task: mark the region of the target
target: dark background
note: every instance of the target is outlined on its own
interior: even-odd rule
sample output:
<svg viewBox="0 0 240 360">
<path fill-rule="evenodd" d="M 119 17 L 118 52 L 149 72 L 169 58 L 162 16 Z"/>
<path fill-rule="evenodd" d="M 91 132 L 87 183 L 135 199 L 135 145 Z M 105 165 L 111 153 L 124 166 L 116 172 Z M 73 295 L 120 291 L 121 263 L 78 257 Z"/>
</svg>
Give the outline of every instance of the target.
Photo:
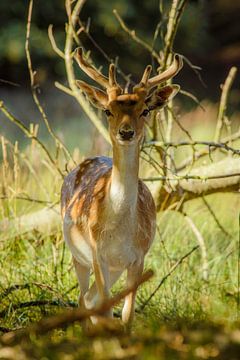
<svg viewBox="0 0 240 360">
<path fill-rule="evenodd" d="M 201 74 L 205 87 L 191 68 L 186 64 L 176 80 L 184 90 L 191 92 L 200 100 L 207 99 L 214 102 L 218 101 L 221 93 L 220 85 L 226 77 L 231 66 L 240 66 L 240 0 L 231 1 L 227 0 L 189 0 L 187 4 L 179 27 L 174 46 L 174 51 L 182 54 L 194 64 L 202 68 Z M 90 21 L 89 33 L 110 58 L 119 57 L 119 64 L 122 70 L 127 74 L 131 73 L 133 80 L 137 81 L 145 66 L 152 61 L 148 52 L 138 44 L 133 41 L 121 28 L 112 11 L 115 7 L 130 29 L 134 29 L 138 35 L 151 45 L 153 34 L 160 19 L 162 31 L 168 20 L 166 16 L 160 16 L 158 0 L 114 0 L 110 1 L 96 0 L 88 0 L 84 6 L 80 16 L 84 24 Z M 54 88 L 54 81 L 66 82 L 64 63 L 54 52 L 49 41 L 47 31 L 49 24 L 53 24 L 55 37 L 60 48 L 64 49 L 64 27 L 67 19 L 63 0 L 34 0 L 31 35 L 31 53 L 33 66 L 37 73 L 37 80 L 41 91 L 43 104 L 47 104 L 50 121 L 59 121 L 63 118 L 77 116 L 79 109 L 75 101 L 64 95 L 64 102 L 59 91 Z M 33 107 L 31 97 L 28 72 L 24 47 L 28 6 L 28 0 L 0 1 L 1 22 L 0 27 L 0 98 L 25 121 L 35 121 L 36 113 Z M 104 72 L 108 64 L 100 52 L 86 36 L 82 33 L 80 40 L 87 50 L 91 50 L 92 57 L 98 66 L 103 65 Z M 240 94 L 239 85 L 240 76 L 239 72 L 234 83 L 229 106 L 232 111 L 238 111 Z M 162 43 L 159 35 L 154 47 L 157 51 L 162 48 Z M 166 15 L 171 0 L 162 0 L 163 6 Z M 6 133 L 11 128 L 5 128 L 5 123 L 0 132 Z M 187 101 L 184 96 L 179 96 L 182 102 Z M 78 77 L 84 76 L 78 71 Z"/>
<path fill-rule="evenodd" d="M 224 78 L 231 65 L 240 65 L 240 1 L 218 0 L 197 0 L 188 2 L 178 31 L 174 50 L 185 55 L 193 63 L 202 67 L 202 76 L 209 89 L 216 87 Z M 126 73 L 132 73 L 134 77 L 141 71 L 145 64 L 151 61 L 149 54 L 139 45 L 133 42 L 121 29 L 111 9 L 116 8 L 131 29 L 135 29 L 138 35 L 148 42 L 152 43 L 152 37 L 159 20 L 159 0 L 142 1 L 136 0 L 116 0 L 110 1 L 94 0 L 88 0 L 82 11 L 82 20 L 86 23 L 87 19 L 91 18 L 90 33 L 102 49 L 112 58 L 119 56 L 119 63 Z M 65 77 L 63 62 L 54 53 L 48 40 L 47 29 L 49 24 L 53 24 L 56 38 L 60 47 L 64 47 L 64 26 L 66 19 L 64 1 L 55 0 L 45 1 L 36 0 L 34 4 L 31 43 L 31 49 L 34 65 L 39 73 L 39 80 L 42 84 L 48 80 Z M 0 73 L 3 80 L 12 81 L 19 84 L 28 84 L 28 76 L 24 48 L 25 35 L 28 1 L 16 0 L 0 2 L 1 23 L 0 38 Z M 93 56 L 96 62 L 101 64 L 106 62 L 100 53 L 84 35 L 80 38 L 84 45 L 93 52 Z M 204 89 L 200 94 L 215 98 L 216 92 Z M 191 81 L 184 77 L 188 85 L 195 87 L 198 80 L 193 76 Z M 166 0 L 162 2 L 166 10 L 171 1 Z M 161 42 L 159 39 L 156 43 L 156 49 L 161 48 Z M 163 27 L 167 19 L 162 17 Z M 184 73 L 189 73 L 186 65 Z"/>
</svg>

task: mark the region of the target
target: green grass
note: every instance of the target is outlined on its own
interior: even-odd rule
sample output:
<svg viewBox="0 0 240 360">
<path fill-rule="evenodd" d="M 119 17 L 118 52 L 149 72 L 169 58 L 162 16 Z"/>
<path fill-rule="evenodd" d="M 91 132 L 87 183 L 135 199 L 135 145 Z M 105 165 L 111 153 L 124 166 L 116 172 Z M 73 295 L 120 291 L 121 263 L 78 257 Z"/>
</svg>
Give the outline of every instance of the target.
<svg viewBox="0 0 240 360">
<path fill-rule="evenodd" d="M 183 215 L 175 211 L 167 211 L 158 215 L 158 229 L 154 243 L 146 259 L 146 268 L 154 269 L 155 277 L 139 289 L 137 297 L 137 310 L 131 336 L 118 329 L 114 331 L 103 331 L 87 336 L 82 333 L 81 327 L 77 324 L 37 337 L 33 335 L 29 339 L 18 342 L 9 347 L 3 344 L 0 348 L 0 358 L 27 359 L 117 359 L 122 358 L 153 359 L 237 359 L 240 349 L 238 294 L 238 252 L 240 199 L 238 194 L 219 194 L 205 197 L 218 221 L 212 216 L 202 199 L 193 200 L 185 204 L 184 210 L 193 220 L 203 236 L 205 242 L 209 275 L 207 281 L 203 279 L 203 266 L 201 249 L 199 248 L 186 258 L 164 282 L 149 303 L 141 311 L 141 306 L 145 302 L 174 264 L 199 243 Z M 2 331 L 24 327 L 46 316 L 60 312 L 65 306 L 75 306 L 77 302 L 78 288 L 69 250 L 65 247 L 60 227 L 53 233 L 33 231 L 29 233 L 7 237 L 0 242 L 0 326 Z M 35 153 L 31 170 L 19 153 L 19 173 L 14 175 L 10 165 L 6 177 L 9 186 L 7 190 L 10 199 L 2 200 L 0 207 L 0 218 L 8 217 L 14 219 L 20 215 L 34 212 L 47 205 L 15 199 L 13 194 L 27 194 L 31 197 L 54 202 L 58 201 L 61 179 L 48 169 L 48 165 Z M 113 287 L 113 294 L 124 286 L 124 277 Z M 119 314 L 122 303 L 114 310 Z M 7 357 L 7 351 L 11 351 L 12 357 Z M 9 155 L 9 164 L 13 161 Z"/>
</svg>

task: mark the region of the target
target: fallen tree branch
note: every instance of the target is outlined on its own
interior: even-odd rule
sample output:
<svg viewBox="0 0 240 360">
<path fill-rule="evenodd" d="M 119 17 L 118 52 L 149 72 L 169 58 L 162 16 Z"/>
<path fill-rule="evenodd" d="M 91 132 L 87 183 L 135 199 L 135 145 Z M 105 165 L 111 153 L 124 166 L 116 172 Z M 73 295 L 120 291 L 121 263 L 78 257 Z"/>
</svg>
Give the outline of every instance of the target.
<svg viewBox="0 0 240 360">
<path fill-rule="evenodd" d="M 39 211 L 29 214 L 23 215 L 10 221 L 8 217 L 0 222 L 0 230 L 1 228 L 0 236 L 0 240 L 3 241 L 15 236 L 20 236 L 26 233 L 34 230 L 42 233 L 49 234 L 56 230 L 56 227 L 60 229 L 61 223 L 61 219 L 59 205 L 51 207 L 47 207 Z"/>
<path fill-rule="evenodd" d="M 42 335 L 48 332 L 53 330 L 73 323 L 77 321 L 82 321 L 92 316 L 97 316 L 102 314 L 111 308 L 118 303 L 130 293 L 134 291 L 142 284 L 147 281 L 153 276 L 153 270 L 149 270 L 142 274 L 141 278 L 132 286 L 123 290 L 111 298 L 107 300 L 101 305 L 93 309 L 87 310 L 77 309 L 67 310 L 61 314 L 47 318 L 44 318 L 38 322 L 29 326 L 24 329 L 6 333 L 1 338 L 1 342 L 5 344 L 11 344 L 33 334 L 38 335 Z"/>
</svg>

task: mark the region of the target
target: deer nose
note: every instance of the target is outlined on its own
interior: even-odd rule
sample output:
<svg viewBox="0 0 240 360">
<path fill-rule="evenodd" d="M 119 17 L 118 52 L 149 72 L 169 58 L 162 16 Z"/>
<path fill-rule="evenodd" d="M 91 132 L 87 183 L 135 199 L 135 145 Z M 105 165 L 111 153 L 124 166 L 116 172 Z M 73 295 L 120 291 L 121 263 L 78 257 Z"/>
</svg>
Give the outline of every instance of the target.
<svg viewBox="0 0 240 360">
<path fill-rule="evenodd" d="M 119 130 L 119 134 L 121 138 L 121 140 L 131 140 L 133 137 L 135 133 L 133 129 L 128 125 L 123 125 Z"/>
</svg>

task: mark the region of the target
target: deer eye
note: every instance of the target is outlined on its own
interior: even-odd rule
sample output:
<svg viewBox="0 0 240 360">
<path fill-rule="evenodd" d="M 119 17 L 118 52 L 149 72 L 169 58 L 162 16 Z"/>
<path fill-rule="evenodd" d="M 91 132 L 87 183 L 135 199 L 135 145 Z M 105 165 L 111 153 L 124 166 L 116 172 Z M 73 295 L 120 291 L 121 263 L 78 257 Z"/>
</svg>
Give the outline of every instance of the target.
<svg viewBox="0 0 240 360">
<path fill-rule="evenodd" d="M 104 110 L 104 111 L 107 117 L 111 116 L 113 114 L 107 109 Z"/>
<path fill-rule="evenodd" d="M 145 109 L 141 114 L 141 116 L 142 116 L 146 117 L 149 113 L 150 112 L 149 109 Z"/>
</svg>

